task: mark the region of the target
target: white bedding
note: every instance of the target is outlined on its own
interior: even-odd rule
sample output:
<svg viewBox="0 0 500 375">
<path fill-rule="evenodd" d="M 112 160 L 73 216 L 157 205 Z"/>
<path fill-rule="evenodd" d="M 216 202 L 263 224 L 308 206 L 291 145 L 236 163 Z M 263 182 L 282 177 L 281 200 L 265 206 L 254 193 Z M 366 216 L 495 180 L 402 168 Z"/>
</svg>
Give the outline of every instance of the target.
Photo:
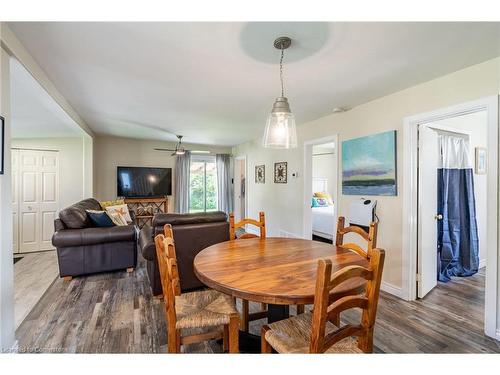
<svg viewBox="0 0 500 375">
<path fill-rule="evenodd" d="M 313 234 L 326 238 L 331 239 L 333 238 L 334 223 L 334 207 L 332 204 L 331 206 L 321 207 L 312 207 L 312 228 Z"/>
</svg>

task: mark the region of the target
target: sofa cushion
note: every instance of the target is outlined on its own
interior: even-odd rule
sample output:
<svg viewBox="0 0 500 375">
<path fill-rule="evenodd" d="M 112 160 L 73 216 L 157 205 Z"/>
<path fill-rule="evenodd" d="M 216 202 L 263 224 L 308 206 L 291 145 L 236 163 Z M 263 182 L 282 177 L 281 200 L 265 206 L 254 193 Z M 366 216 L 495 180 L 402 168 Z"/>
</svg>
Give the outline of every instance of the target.
<svg viewBox="0 0 500 375">
<path fill-rule="evenodd" d="M 119 226 L 95 228 L 72 229 L 68 229 L 56 232 L 53 236 L 52 242 L 55 247 L 86 246 L 88 245 L 110 243 L 117 242 L 129 242 L 127 241 L 135 242 L 136 238 L 136 229 L 134 225 L 128 225 L 126 226 Z"/>
<path fill-rule="evenodd" d="M 161 226 L 162 227 L 167 223 L 173 226 L 182 225 L 198 224 L 218 222 L 223 222 L 228 220 L 227 216 L 224 212 L 220 211 L 204 213 L 180 214 L 156 214 L 153 219 L 153 227 Z"/>
<path fill-rule="evenodd" d="M 76 229 L 87 228 L 91 226 L 86 210 L 101 210 L 101 207 L 98 201 L 92 198 L 88 198 L 77 203 L 64 209 L 59 213 L 59 217 L 63 222 L 66 228 L 72 229 Z"/>
</svg>

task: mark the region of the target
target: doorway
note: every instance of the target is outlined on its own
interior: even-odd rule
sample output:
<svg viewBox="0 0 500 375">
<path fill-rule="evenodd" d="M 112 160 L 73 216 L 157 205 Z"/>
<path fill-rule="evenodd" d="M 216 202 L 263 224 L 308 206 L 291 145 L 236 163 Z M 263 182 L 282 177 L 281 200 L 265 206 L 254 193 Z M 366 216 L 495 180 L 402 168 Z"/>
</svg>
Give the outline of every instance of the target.
<svg viewBox="0 0 500 375">
<path fill-rule="evenodd" d="M 247 194 L 247 169 L 246 156 L 239 156 L 234 159 L 235 166 L 234 164 L 234 216 L 236 222 L 240 221 L 246 217 L 247 217 L 247 204 L 246 200 Z"/>
<path fill-rule="evenodd" d="M 484 320 L 485 334 L 496 338 L 497 282 L 497 203 L 498 97 L 493 97 L 410 117 L 405 119 L 405 153 L 403 247 L 409 250 L 403 253 L 403 295 L 409 300 L 431 296 L 433 289 L 448 288 L 454 283 L 467 284 L 467 276 L 477 275 L 472 282 L 482 281 L 482 287 L 478 289 L 481 294 L 478 299 L 484 306 L 484 319 L 479 315 L 479 320 Z M 484 150 L 487 158 L 487 172 L 478 171 L 475 164 L 475 154 L 478 149 Z"/>
<path fill-rule="evenodd" d="M 311 239 L 323 242 L 332 243 L 335 236 L 336 230 L 338 210 L 338 135 L 332 136 L 304 142 L 304 211 L 303 236 L 307 239 Z"/>
</svg>

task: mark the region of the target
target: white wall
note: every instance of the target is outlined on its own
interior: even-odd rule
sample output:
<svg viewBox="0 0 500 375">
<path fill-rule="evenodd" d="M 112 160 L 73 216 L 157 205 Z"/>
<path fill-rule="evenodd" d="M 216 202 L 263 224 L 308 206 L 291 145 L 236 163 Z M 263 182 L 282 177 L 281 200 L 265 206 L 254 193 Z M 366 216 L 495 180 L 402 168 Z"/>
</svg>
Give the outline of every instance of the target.
<svg viewBox="0 0 500 375">
<path fill-rule="evenodd" d="M 55 150 L 59 151 L 60 174 L 59 178 L 60 184 L 60 205 L 59 209 L 62 209 L 88 197 L 85 195 L 86 189 L 86 182 L 84 179 L 86 175 L 84 171 L 84 137 L 80 138 L 46 138 L 24 139 L 12 139 L 12 148 L 21 148 L 47 150 Z"/>
<path fill-rule="evenodd" d="M 175 148 L 175 142 L 155 141 L 103 136 L 94 139 L 94 166 L 95 192 L 94 196 L 99 200 L 107 200 L 116 198 L 117 181 L 116 172 L 117 166 L 155 167 L 172 168 L 172 177 L 174 182 L 175 164 L 175 157 L 171 156 L 171 152 L 159 151 L 154 150 L 154 148 L 167 148 L 171 149 Z M 231 149 L 227 147 L 192 145 L 186 144 L 185 148 L 191 150 L 206 150 L 217 153 L 231 153 Z M 169 203 L 169 211 L 173 213 L 174 201 L 174 197 L 172 196 Z M 174 184 L 172 184 L 172 192 L 174 192 Z"/>
<path fill-rule="evenodd" d="M 339 142 L 336 152 L 341 153 L 341 142 L 349 139 L 391 130 L 397 130 L 397 167 L 398 197 L 372 197 L 378 200 L 377 213 L 380 219 L 378 245 L 386 250 L 386 261 L 383 280 L 397 289 L 402 287 L 402 241 L 402 179 L 403 151 L 402 134 L 404 117 L 421 113 L 488 96 L 499 94 L 500 72 L 500 59 L 497 58 L 375 100 L 343 113 L 330 115 L 302 125 L 298 127 L 299 148 L 291 150 L 274 150 L 262 148 L 260 139 L 234 147 L 233 154 L 247 156 L 249 169 L 253 171 L 254 165 L 265 164 L 267 175 L 266 184 L 256 184 L 250 178 L 248 187 L 249 201 L 248 215 L 256 217 L 260 209 L 265 211 L 269 235 L 279 235 L 281 230 L 302 236 L 303 232 L 303 182 L 301 178 L 292 179 L 290 173 L 297 170 L 302 177 L 303 163 L 303 142 L 338 134 Z M 288 161 L 289 184 L 274 184 L 272 178 L 273 163 L 279 161 Z M 338 207 L 340 215 L 347 216 L 349 203 L 357 196 L 343 196 L 340 188 Z M 341 181 L 341 168 L 339 168 L 337 181 Z M 292 103 L 296 108 L 300 103 Z M 265 121 L 264 113 L 262 128 Z"/>
<path fill-rule="evenodd" d="M 333 198 L 335 195 L 335 191 L 337 188 L 337 169 L 335 163 L 336 159 L 334 154 L 335 150 L 330 149 L 326 148 L 322 148 L 319 146 L 313 146 L 312 169 L 312 178 L 323 178 L 327 179 L 327 191 Z"/>
<path fill-rule="evenodd" d="M 475 113 L 459 116 L 435 122 L 437 124 L 459 130 L 463 130 L 470 133 L 470 143 L 471 159 L 474 171 L 475 161 L 475 147 L 487 147 L 488 136 L 487 127 L 487 111 L 481 111 Z M 474 173 L 474 184 L 476 207 L 476 213 L 478 230 L 479 244 L 479 251 L 480 265 L 486 265 L 487 255 L 487 174 L 481 175 Z"/>
<path fill-rule="evenodd" d="M 10 86 L 9 57 L 2 47 L 1 49 L 0 69 L 0 112 L 5 118 L 5 124 L 4 161 L 5 171 L 3 175 L 0 175 L 0 350 L 8 350 L 14 345 L 14 322 L 13 271 L 12 248 L 12 212 L 11 179 L 11 166 L 10 145 L 10 135 L 11 131 L 10 118 Z M 3 24 L 0 22 L 0 31 L 3 31 Z"/>
</svg>

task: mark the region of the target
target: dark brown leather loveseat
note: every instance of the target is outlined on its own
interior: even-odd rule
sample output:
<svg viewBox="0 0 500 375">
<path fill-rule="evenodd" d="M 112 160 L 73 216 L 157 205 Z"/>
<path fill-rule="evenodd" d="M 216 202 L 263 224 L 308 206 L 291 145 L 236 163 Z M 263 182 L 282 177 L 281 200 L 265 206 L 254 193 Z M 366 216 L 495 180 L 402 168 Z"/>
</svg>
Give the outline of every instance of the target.
<svg viewBox="0 0 500 375">
<path fill-rule="evenodd" d="M 214 244 L 229 240 L 229 225 L 227 215 L 223 212 L 214 212 L 212 213 L 176 214 L 156 214 L 153 219 L 153 227 L 147 225 L 143 227 L 139 235 L 139 245 L 141 252 L 147 263 L 147 270 L 152 290 L 154 295 L 161 295 L 162 292 L 154 241 L 154 236 L 163 232 L 164 225 L 168 223 L 172 225 L 174 238 L 176 247 L 176 254 L 182 291 L 199 288 L 205 286 L 198 279 L 194 273 L 193 266 L 193 262 L 196 255 L 205 248 Z"/>
<path fill-rule="evenodd" d="M 126 226 L 100 227 L 92 227 L 85 210 L 102 210 L 98 201 L 90 197 L 60 211 L 59 218 L 55 220 L 55 232 L 52 238 L 52 243 L 57 249 L 60 277 L 70 277 L 94 273 L 125 269 L 131 269 L 136 267 L 137 259 L 137 230 L 134 223 Z"/>
</svg>

